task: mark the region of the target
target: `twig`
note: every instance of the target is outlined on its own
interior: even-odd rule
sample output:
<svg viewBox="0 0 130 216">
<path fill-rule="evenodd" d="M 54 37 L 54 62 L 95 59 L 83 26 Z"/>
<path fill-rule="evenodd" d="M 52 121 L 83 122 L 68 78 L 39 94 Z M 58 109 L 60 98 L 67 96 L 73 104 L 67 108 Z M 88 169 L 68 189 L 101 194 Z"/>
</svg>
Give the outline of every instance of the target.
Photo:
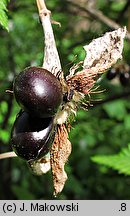
<svg viewBox="0 0 130 216">
<path fill-rule="evenodd" d="M 11 151 L 13 152 L 8 152 L 0 154 L 0 159 L 4 159 L 13 157 L 17 157 L 18 156 L 14 153 L 16 152 Z"/>
<path fill-rule="evenodd" d="M 112 29 L 117 29 L 122 27 L 117 23 L 112 20 L 106 16 L 100 11 L 92 8 L 85 8 L 75 3 L 70 1 L 71 0 L 67 0 L 68 3 L 81 10 L 85 12 L 95 19 L 98 20 L 104 24 L 108 26 Z M 127 32 L 126 38 L 130 41 L 130 33 Z"/>
<path fill-rule="evenodd" d="M 39 13 L 40 14 L 42 10 L 46 10 L 47 12 L 47 8 L 45 4 L 44 0 L 36 0 Z"/>
<path fill-rule="evenodd" d="M 44 56 L 43 67 L 50 71 L 55 75 L 61 70 L 61 65 L 58 53 L 56 46 L 55 40 L 52 27 L 51 24 L 50 15 L 51 13 L 46 7 L 44 0 L 36 0 L 39 12 L 39 16 L 40 16 L 43 28 L 45 39 L 45 45 Z"/>
<path fill-rule="evenodd" d="M 8 89 L 4 92 L 8 93 L 13 94 L 13 91 Z"/>
</svg>

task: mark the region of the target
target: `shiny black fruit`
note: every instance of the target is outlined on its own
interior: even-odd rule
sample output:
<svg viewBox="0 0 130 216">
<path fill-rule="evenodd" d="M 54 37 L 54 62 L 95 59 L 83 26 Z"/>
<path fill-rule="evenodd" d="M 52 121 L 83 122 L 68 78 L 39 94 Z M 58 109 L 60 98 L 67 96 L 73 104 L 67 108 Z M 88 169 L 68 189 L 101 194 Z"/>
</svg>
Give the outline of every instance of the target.
<svg viewBox="0 0 130 216">
<path fill-rule="evenodd" d="M 12 128 L 11 141 L 12 147 L 16 154 L 20 157 L 28 161 L 38 159 L 48 153 L 52 144 L 53 143 L 55 134 L 55 130 L 53 122 L 53 118 L 36 118 L 32 117 L 26 112 L 20 112 L 14 123 L 13 130 Z"/>
<path fill-rule="evenodd" d="M 21 108 L 30 113 L 34 116 L 45 118 L 54 116 L 58 109 L 62 101 L 62 88 L 60 83 L 58 79 L 50 72 L 45 69 L 38 67 L 28 67 L 15 78 L 14 83 L 14 93 L 16 100 L 21 107 Z"/>
<path fill-rule="evenodd" d="M 117 75 L 117 70 L 115 68 L 111 68 L 107 73 L 106 76 L 108 80 L 110 80 L 114 79 Z"/>
<path fill-rule="evenodd" d="M 128 85 L 130 82 L 130 74 L 127 72 L 123 72 L 125 73 L 121 72 L 120 75 L 120 81 L 123 87 L 124 86 L 128 86 Z"/>
</svg>

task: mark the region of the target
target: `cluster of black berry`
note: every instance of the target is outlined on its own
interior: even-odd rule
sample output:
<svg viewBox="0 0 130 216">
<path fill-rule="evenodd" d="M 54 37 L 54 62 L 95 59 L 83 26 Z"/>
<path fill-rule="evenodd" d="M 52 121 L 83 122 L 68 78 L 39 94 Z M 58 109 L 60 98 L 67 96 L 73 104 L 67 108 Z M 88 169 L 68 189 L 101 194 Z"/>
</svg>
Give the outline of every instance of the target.
<svg viewBox="0 0 130 216">
<path fill-rule="evenodd" d="M 62 88 L 60 83 L 58 79 L 50 72 L 40 67 L 28 67 L 17 76 L 14 81 L 13 90 L 15 98 L 18 103 L 22 109 L 18 114 L 13 126 L 11 137 L 11 141 L 12 147 L 16 154 L 27 161 L 39 159 L 40 158 L 49 152 L 51 146 L 54 140 L 56 130 L 56 126 L 54 124 L 54 118 L 62 102 Z"/>
<path fill-rule="evenodd" d="M 113 80 L 111 79 L 117 78 L 119 79 L 122 86 L 128 86 L 130 83 L 130 67 L 126 64 L 124 65 L 117 65 L 117 66 L 112 68 L 108 71 L 106 76 L 108 80 Z"/>
</svg>

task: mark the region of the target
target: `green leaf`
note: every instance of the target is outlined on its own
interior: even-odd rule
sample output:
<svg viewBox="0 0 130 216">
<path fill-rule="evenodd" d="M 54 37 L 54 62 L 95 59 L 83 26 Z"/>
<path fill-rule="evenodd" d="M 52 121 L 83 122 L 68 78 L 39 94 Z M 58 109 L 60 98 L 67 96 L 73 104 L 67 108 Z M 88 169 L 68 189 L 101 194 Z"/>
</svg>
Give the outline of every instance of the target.
<svg viewBox="0 0 130 216">
<path fill-rule="evenodd" d="M 8 23 L 7 10 L 8 12 L 7 7 L 7 2 L 10 2 L 6 0 L 1 0 L 0 3 L 0 24 L 8 31 L 9 30 L 8 27 Z"/>
<path fill-rule="evenodd" d="M 4 114 L 7 112 L 8 108 L 7 102 L 6 101 L 2 101 L 0 104 L 0 111 L 3 115 Z"/>
<path fill-rule="evenodd" d="M 126 115 L 126 109 L 125 105 L 126 106 L 123 100 L 116 100 L 118 101 L 113 101 L 103 105 L 103 108 L 107 113 L 110 118 L 114 118 L 118 120 L 123 120 L 125 115 Z"/>
<path fill-rule="evenodd" d="M 5 1 L 1 1 L 0 4 L 0 9 L 3 10 L 7 11 L 6 4 L 6 2 Z"/>
<path fill-rule="evenodd" d="M 123 1 L 118 2 L 118 5 L 117 2 L 113 1 L 111 8 L 116 11 L 121 11 L 124 7 L 126 3 L 127 2 Z"/>
<path fill-rule="evenodd" d="M 124 119 L 124 125 L 126 130 L 130 130 L 130 114 L 127 114 Z"/>
<path fill-rule="evenodd" d="M 95 156 L 91 157 L 91 159 L 92 161 L 97 163 L 103 165 L 107 166 L 113 169 L 118 171 L 118 172 L 123 174 L 130 175 L 130 145 L 129 143 L 128 148 L 126 148 L 122 149 L 119 153 L 115 155 L 103 156 Z"/>
<path fill-rule="evenodd" d="M 12 187 L 13 194 L 14 193 L 18 199 L 26 199 L 27 200 L 34 199 L 34 195 L 26 189 L 22 187 L 14 185 Z"/>
<path fill-rule="evenodd" d="M 7 143 L 9 140 L 10 135 L 7 130 L 0 129 L 0 139 L 5 143 Z"/>
</svg>

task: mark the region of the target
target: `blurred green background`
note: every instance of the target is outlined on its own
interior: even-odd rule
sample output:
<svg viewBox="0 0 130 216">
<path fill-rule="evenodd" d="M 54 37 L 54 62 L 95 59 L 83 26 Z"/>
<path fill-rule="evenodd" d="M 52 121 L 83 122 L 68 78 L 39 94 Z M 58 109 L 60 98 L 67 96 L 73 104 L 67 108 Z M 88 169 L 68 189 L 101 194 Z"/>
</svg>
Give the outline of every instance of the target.
<svg viewBox="0 0 130 216">
<path fill-rule="evenodd" d="M 72 152 L 66 167 L 66 171 L 68 175 L 68 179 L 62 192 L 57 198 L 53 198 L 53 188 L 51 172 L 39 177 L 32 174 L 24 160 L 16 158 L 0 160 L 0 199 L 95 199 L 130 199 L 130 175 L 120 174 L 116 171 L 103 165 L 98 165 L 91 160 L 91 157 L 97 155 L 111 155 L 116 154 L 122 150 L 122 148 L 127 147 L 130 142 L 130 86 L 122 86 L 118 78 L 113 81 L 109 81 L 104 74 L 98 82 L 100 86 L 99 90 L 105 90 L 101 94 L 91 94 L 91 105 L 87 111 L 80 110 L 77 114 L 75 121 L 73 122 L 71 131 L 69 135 L 72 146 Z M 41 26 L 35 1 L 30 0 L 26 1 L 18 0 L 11 0 L 8 6 L 8 19 L 9 33 L 0 26 L 0 153 L 11 151 L 10 140 L 10 134 L 12 126 L 19 109 L 11 94 L 4 92 L 8 89 L 12 89 L 13 78 L 26 67 L 31 65 L 42 66 L 44 42 L 43 31 Z M 96 0 L 92 1 L 82 0 L 75 1 L 59 0 L 50 0 L 46 2 L 48 7 L 52 12 L 52 18 L 62 24 L 60 29 L 57 25 L 53 26 L 58 49 L 62 64 L 63 69 L 66 75 L 70 67 L 74 64 L 84 59 L 85 53 L 82 47 L 94 39 L 113 29 L 98 19 L 96 19 L 83 9 L 89 7 L 98 10 L 115 22 L 122 26 L 126 25 L 129 31 L 130 25 L 130 1 L 124 0 Z M 123 54 L 123 59 L 125 63 L 129 64 L 130 48 L 130 41 L 126 39 Z"/>
</svg>

